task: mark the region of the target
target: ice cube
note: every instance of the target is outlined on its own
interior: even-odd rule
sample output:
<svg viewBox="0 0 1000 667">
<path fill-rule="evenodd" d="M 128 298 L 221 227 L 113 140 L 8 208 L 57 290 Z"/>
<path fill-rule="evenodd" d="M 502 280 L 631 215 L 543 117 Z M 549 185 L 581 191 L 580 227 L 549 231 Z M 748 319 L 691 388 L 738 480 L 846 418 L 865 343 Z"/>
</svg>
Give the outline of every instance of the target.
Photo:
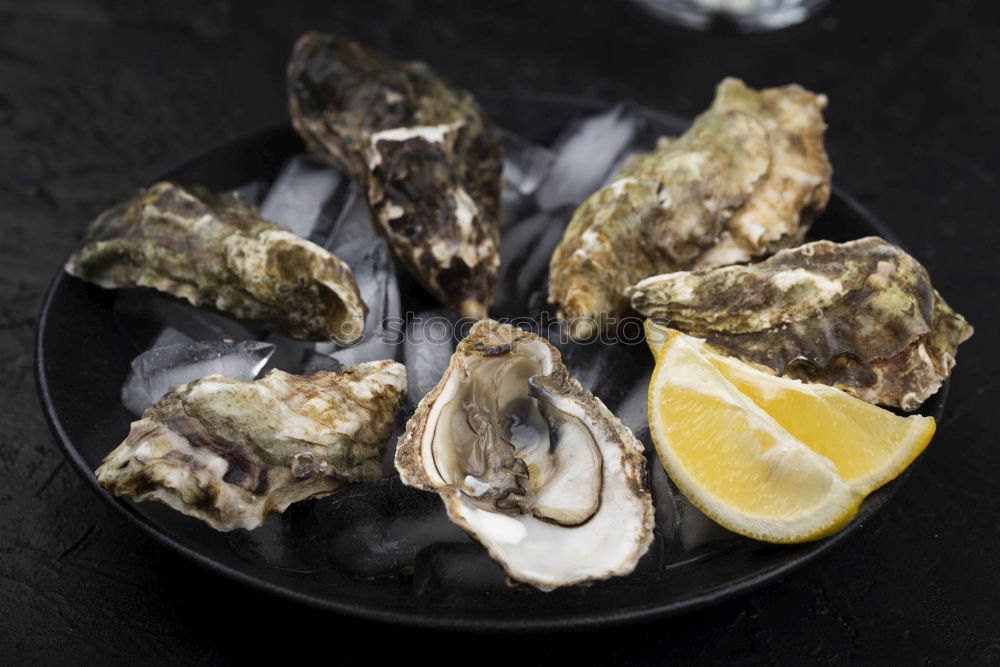
<svg viewBox="0 0 1000 667">
<path fill-rule="evenodd" d="M 727 530 L 698 510 L 677 488 L 667 475 L 656 451 L 649 442 L 645 442 L 649 485 L 657 515 L 656 520 L 665 553 L 664 560 L 672 567 L 711 556 L 727 550 L 745 539 Z"/>
<path fill-rule="evenodd" d="M 647 463 L 648 482 L 656 513 L 656 522 L 664 539 L 671 542 L 677 541 L 680 528 L 680 511 L 677 505 L 680 493 L 669 479 L 655 449 L 647 443 L 645 452 Z"/>
<path fill-rule="evenodd" d="M 325 240 L 332 222 L 324 219 L 324 207 L 346 179 L 341 173 L 307 153 L 302 153 L 293 156 L 287 160 L 270 188 L 260 207 L 260 213 L 263 218 L 284 225 L 300 237 L 321 242 Z"/>
<path fill-rule="evenodd" d="M 145 392 L 144 401 L 140 391 L 130 390 L 127 407 L 135 414 L 140 414 L 173 387 L 215 374 L 219 374 L 239 380 L 253 380 L 268 361 L 275 348 L 273 344 L 255 341 L 229 342 L 206 341 L 179 343 L 150 349 L 136 357 L 131 365 L 141 387 Z"/>
<path fill-rule="evenodd" d="M 538 189 L 537 197 L 540 207 L 546 210 L 567 204 L 578 205 L 603 184 L 636 139 L 644 131 L 645 121 L 630 103 L 619 103 L 606 112 L 583 119 L 569 126 L 560 136 L 553 145 L 555 160 L 545 180 Z"/>
<path fill-rule="evenodd" d="M 527 196 L 533 194 L 548 173 L 555 159 L 555 155 L 548 148 L 535 144 L 516 134 L 503 130 L 497 130 L 504 152 L 503 177 L 505 184 L 505 189 L 513 189 L 522 195 Z"/>
<path fill-rule="evenodd" d="M 562 237 L 563 231 L 572 214 L 571 207 L 562 207 L 554 211 L 543 211 L 507 226 L 501 236 L 500 254 L 501 262 L 495 297 L 496 311 L 502 316 L 514 317 L 525 314 L 525 308 L 534 293 L 544 288 L 551 256 Z"/>
<path fill-rule="evenodd" d="M 448 309 L 437 309 L 422 312 L 413 317 L 406 327 L 403 358 L 407 369 L 407 399 L 415 404 L 439 382 L 448 366 L 451 356 L 455 350 L 456 326 L 455 316 Z"/>
<path fill-rule="evenodd" d="M 614 410 L 619 419 L 638 436 L 640 431 L 648 428 L 648 391 L 652 370 L 652 369 L 640 378 L 625 395 L 623 399 L 615 406 Z"/>
<path fill-rule="evenodd" d="M 336 254 L 350 265 L 363 300 L 369 309 L 360 342 L 330 353 L 333 358 L 346 365 L 375 360 L 394 359 L 398 348 L 402 341 L 402 319 L 400 295 L 391 252 L 386 241 L 378 236 L 369 240 L 359 240 L 336 249 Z M 318 345 L 316 349 L 322 353 L 329 353 Z"/>
<path fill-rule="evenodd" d="M 352 183 L 342 189 L 343 197 L 338 193 L 337 201 L 341 202 L 338 210 L 330 212 L 335 219 L 333 231 L 324 246 L 338 257 L 347 261 L 341 253 L 352 247 L 359 247 L 364 243 L 370 241 L 378 236 L 372 224 L 366 200 L 357 186 Z"/>
<path fill-rule="evenodd" d="M 444 608 L 460 608 L 463 601 L 471 598 L 488 599 L 495 595 L 511 595 L 511 605 L 517 598 L 512 594 L 520 593 L 509 586 L 502 567 L 491 559 L 487 551 L 476 544 L 459 544 L 447 542 L 428 545 L 421 550 L 414 561 L 412 587 L 423 604 Z"/>
<path fill-rule="evenodd" d="M 501 203 L 502 229 L 506 229 L 511 224 L 523 218 L 525 210 L 530 206 L 531 202 L 516 190 L 512 188 L 504 188 L 501 194 Z"/>
<path fill-rule="evenodd" d="M 139 415 L 153 402 L 150 398 L 143 379 L 131 369 L 121 389 L 121 400 L 125 407 L 134 414 Z M 190 337 L 171 327 L 167 327 L 158 334 L 150 347 L 152 349 L 188 343 L 192 341 Z"/>
<path fill-rule="evenodd" d="M 556 327 L 546 332 L 550 341 L 560 352 L 570 372 L 583 386 L 596 395 L 614 412 L 625 411 L 636 426 L 643 421 L 635 415 L 636 401 L 641 401 L 641 385 L 647 385 L 654 364 L 644 340 L 641 321 L 637 318 L 627 318 L 592 339 L 577 341 L 570 340 L 566 326 Z"/>
<path fill-rule="evenodd" d="M 722 549 L 743 539 L 738 535 L 727 530 L 703 513 L 681 494 L 677 493 L 674 497 L 674 501 L 678 514 L 676 539 L 680 546 L 689 556 L 702 555 Z"/>
<path fill-rule="evenodd" d="M 398 575 L 408 576 L 421 552 L 438 545 L 455 543 L 472 546 L 470 538 L 457 526 L 450 521 L 436 495 L 405 486 L 397 475 L 367 484 L 351 485 L 316 503 L 314 509 L 316 526 L 309 538 L 322 546 L 322 565 L 363 577 Z"/>
<path fill-rule="evenodd" d="M 315 574 L 319 568 L 310 540 L 303 537 L 314 525 L 314 521 L 310 521 L 308 503 L 294 503 L 282 513 L 270 515 L 262 525 L 252 530 L 233 530 L 219 535 L 234 553 L 243 559 L 258 565 L 278 570 L 300 574 Z"/>
</svg>

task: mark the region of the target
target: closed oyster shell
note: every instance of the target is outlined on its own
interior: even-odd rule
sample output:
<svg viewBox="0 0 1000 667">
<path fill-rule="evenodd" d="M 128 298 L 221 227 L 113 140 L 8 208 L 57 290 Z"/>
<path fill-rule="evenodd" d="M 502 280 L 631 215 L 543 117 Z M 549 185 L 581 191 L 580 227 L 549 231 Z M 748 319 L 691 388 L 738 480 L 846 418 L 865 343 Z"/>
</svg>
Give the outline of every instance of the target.
<svg viewBox="0 0 1000 667">
<path fill-rule="evenodd" d="M 467 317 L 482 318 L 491 304 L 498 266 L 502 156 L 498 139 L 470 93 L 449 86 L 424 64 L 392 61 L 351 41 L 314 32 L 303 35 L 295 45 L 288 67 L 288 94 L 292 123 L 310 150 L 351 176 L 365 193 L 374 225 L 387 237 L 397 257 L 435 297 Z"/>
<path fill-rule="evenodd" d="M 629 306 L 623 290 L 646 276 L 695 267 L 702 268 L 737 263 L 800 243 L 815 216 L 824 209 L 830 194 L 831 168 L 822 144 L 824 98 L 794 85 L 755 91 L 733 77 L 720 82 L 711 108 L 696 119 L 690 129 L 677 139 L 661 139 L 657 150 L 628 160 L 612 182 L 587 199 L 575 213 L 550 261 L 550 299 L 576 339 L 588 337 L 607 324 L 608 318 L 623 314 Z"/>
<path fill-rule="evenodd" d="M 95 473 L 101 486 L 117 496 L 130 496 L 137 501 L 158 500 L 221 531 L 259 527 L 269 513 L 281 513 L 293 502 L 325 496 L 344 485 L 381 478 L 381 461 L 406 385 L 405 367 L 393 361 L 377 361 L 346 367 L 342 373 L 320 372 L 310 376 L 296 376 L 275 369 L 258 381 L 240 381 L 216 374 L 172 389 L 132 424 L 127 439 L 107 456 Z"/>
<path fill-rule="evenodd" d="M 101 214 L 88 228 L 84 246 L 69 259 L 64 269 L 72 275 L 107 288 L 150 287 L 186 300 L 196 306 L 209 305 L 237 317 L 258 321 L 294 337 L 348 343 L 355 341 L 363 331 L 366 309 L 349 266 L 324 249 L 298 237 L 284 227 L 261 218 L 256 209 L 234 194 L 218 196 L 199 186 L 186 188 L 172 182 L 160 182 Z"/>
<path fill-rule="evenodd" d="M 841 387 L 868 401 L 912 411 L 937 390 L 953 369 L 958 345 L 971 336 L 973 330 L 961 315 L 954 312 L 932 286 L 926 270 L 912 257 L 879 237 L 869 237 L 841 244 L 823 240 L 783 251 L 757 264 L 669 274 L 647 278 L 630 290 L 632 306 L 641 314 L 702 339 L 721 352 L 767 367 L 776 374 Z"/>
<path fill-rule="evenodd" d="M 595 397 L 570 378 L 557 350 L 543 339 L 510 326 L 486 319 L 476 324 L 457 349 L 441 382 L 421 401 L 397 446 L 395 464 L 405 484 L 440 494 L 450 519 L 483 545 L 512 580 L 526 582 L 542 590 L 630 573 L 651 543 L 654 514 L 647 485 L 644 450 L 633 434 Z"/>
</svg>

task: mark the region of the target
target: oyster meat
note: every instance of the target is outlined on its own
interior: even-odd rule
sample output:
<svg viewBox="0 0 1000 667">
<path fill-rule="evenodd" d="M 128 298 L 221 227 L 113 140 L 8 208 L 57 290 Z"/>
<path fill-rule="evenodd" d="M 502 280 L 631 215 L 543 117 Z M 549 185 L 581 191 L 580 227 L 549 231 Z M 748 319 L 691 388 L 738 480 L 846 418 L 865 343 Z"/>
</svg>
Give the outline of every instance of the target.
<svg viewBox="0 0 1000 667">
<path fill-rule="evenodd" d="M 823 240 L 784 250 L 757 264 L 691 272 L 680 272 L 647 278 L 630 290 L 632 307 L 645 316 L 704 339 L 716 350 L 771 369 L 775 374 L 841 387 L 867 401 L 912 411 L 937 390 L 954 367 L 957 346 L 971 336 L 973 330 L 962 316 L 953 311 L 931 284 L 927 271 L 911 256 L 881 238 L 869 237 L 841 244 Z"/>
<path fill-rule="evenodd" d="M 629 305 L 623 290 L 645 277 L 683 269 L 704 268 L 741 262 L 801 243 L 814 217 L 824 209 L 830 194 L 831 168 L 822 143 L 824 98 L 794 85 L 755 91 L 733 77 L 720 82 L 713 105 L 678 139 L 661 139 L 655 151 L 630 158 L 609 185 L 594 193 L 576 211 L 550 261 L 550 297 L 574 338 L 587 338 L 609 324 L 609 318 L 625 313 Z"/>
<path fill-rule="evenodd" d="M 288 68 L 288 90 L 291 121 L 309 149 L 354 178 L 365 193 L 373 223 L 388 238 L 397 257 L 434 296 L 466 317 L 483 318 L 492 300 L 498 265 L 502 158 L 499 142 L 483 113 L 469 93 L 449 86 L 424 64 L 393 61 L 350 41 L 311 31 L 297 41 Z"/>
<path fill-rule="evenodd" d="M 324 249 L 298 237 L 286 228 L 261 218 L 256 210 L 237 195 L 216 195 L 201 187 L 185 187 L 169 182 L 160 182 L 101 214 L 88 228 L 84 246 L 69 259 L 64 269 L 72 275 L 107 288 L 150 287 L 186 300 L 196 306 L 209 305 L 237 317 L 258 321 L 294 337 L 351 343 L 362 334 L 366 312 L 350 267 Z"/>
<path fill-rule="evenodd" d="M 459 345 L 441 382 L 421 401 L 398 444 L 395 462 L 404 484 L 439 493 L 450 518 L 484 546 L 511 579 L 531 584 L 542 590 L 630 573 L 651 544 L 654 515 L 648 488 L 643 448 L 632 433 L 595 397 L 570 378 L 557 350 L 542 338 L 492 320 L 482 320 Z"/>
<path fill-rule="evenodd" d="M 216 374 L 175 388 L 148 409 L 140 420 L 133 422 L 126 440 L 108 455 L 95 473 L 101 486 L 117 496 L 130 496 L 137 501 L 158 500 L 185 514 L 199 518 L 217 530 L 254 529 L 271 513 L 282 513 L 291 503 L 324 496 L 347 484 L 381 478 L 381 461 L 406 385 L 405 367 L 393 361 L 374 361 L 347 367 L 340 374 L 322 371 L 310 376 L 298 376 L 275 370 L 257 381 L 240 381 Z"/>
</svg>

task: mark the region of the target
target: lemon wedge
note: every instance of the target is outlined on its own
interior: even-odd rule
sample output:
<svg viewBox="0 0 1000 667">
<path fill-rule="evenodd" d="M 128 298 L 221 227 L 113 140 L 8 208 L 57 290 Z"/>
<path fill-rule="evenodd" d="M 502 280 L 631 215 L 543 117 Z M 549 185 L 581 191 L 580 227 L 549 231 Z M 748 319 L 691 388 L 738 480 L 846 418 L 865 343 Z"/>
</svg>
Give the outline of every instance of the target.
<svg viewBox="0 0 1000 667">
<path fill-rule="evenodd" d="M 702 511 L 728 529 L 755 539 L 771 542 L 799 542 L 817 539 L 836 532 L 852 519 L 865 496 L 900 474 L 929 443 L 936 427 L 933 418 L 918 416 L 902 417 L 833 388 L 774 376 L 739 360 L 716 353 L 700 339 L 654 325 L 647 325 L 647 339 L 657 358 L 648 393 L 650 432 L 664 467 L 679 489 Z"/>
</svg>

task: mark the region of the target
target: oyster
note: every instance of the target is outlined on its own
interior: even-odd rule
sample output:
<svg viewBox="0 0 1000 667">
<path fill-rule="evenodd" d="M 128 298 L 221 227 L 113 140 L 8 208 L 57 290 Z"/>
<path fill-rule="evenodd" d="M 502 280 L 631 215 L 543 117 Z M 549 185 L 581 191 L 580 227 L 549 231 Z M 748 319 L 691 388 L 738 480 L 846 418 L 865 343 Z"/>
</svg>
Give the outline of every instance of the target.
<svg viewBox="0 0 1000 667">
<path fill-rule="evenodd" d="M 811 93 L 796 85 L 754 91 L 737 79 L 727 78 L 719 84 L 712 107 L 696 119 L 690 129 L 677 139 L 661 139 L 657 150 L 629 159 L 610 184 L 593 194 L 577 209 L 550 261 L 550 301 L 558 305 L 559 314 L 575 338 L 587 338 L 608 324 L 608 318 L 624 313 L 629 305 L 623 290 L 646 276 L 695 267 L 704 268 L 740 262 L 800 243 L 815 216 L 824 209 L 830 194 L 831 168 L 822 144 L 824 96 Z"/>
<path fill-rule="evenodd" d="M 931 284 L 927 272 L 914 258 L 877 236 L 841 244 L 820 241 L 785 250 L 757 264 L 691 272 L 680 272 L 647 278 L 630 290 L 632 306 L 640 313 L 692 335 L 702 337 L 716 350 L 766 367 L 778 375 L 841 387 L 867 401 L 912 411 L 937 390 L 954 367 L 957 346 L 971 336 L 973 330 L 962 316 L 953 311 Z"/>
<path fill-rule="evenodd" d="M 67 273 L 107 288 L 150 287 L 184 299 L 196 306 L 209 305 L 238 317 L 258 321 L 295 337 L 351 343 L 358 338 L 363 330 L 366 310 L 349 266 L 319 246 L 299 238 L 286 228 L 261 218 L 256 210 L 236 195 L 215 195 L 200 186 L 187 188 L 170 182 L 160 182 L 101 214 L 88 228 L 85 245 L 71 257 L 65 266 Z"/>
<path fill-rule="evenodd" d="M 292 123 L 309 148 L 357 181 L 366 195 L 373 223 L 388 238 L 397 257 L 434 296 L 466 317 L 483 318 L 492 300 L 498 265 L 502 157 L 499 142 L 471 94 L 449 86 L 424 64 L 392 61 L 355 43 L 313 31 L 302 36 L 295 45 L 288 68 L 288 94 Z"/>
<path fill-rule="evenodd" d="M 221 531 L 259 527 L 268 514 L 283 512 L 292 502 L 321 497 L 349 483 L 371 481 L 381 477 L 381 461 L 406 385 L 405 367 L 393 361 L 375 361 L 348 367 L 341 373 L 319 372 L 310 376 L 296 376 L 275 369 L 258 381 L 239 381 L 216 374 L 172 389 L 133 423 L 125 441 L 110 453 L 95 473 L 101 486 L 117 496 L 128 495 L 138 501 L 156 499 Z"/>
<path fill-rule="evenodd" d="M 643 448 L 631 432 L 595 397 L 570 378 L 557 350 L 544 339 L 489 319 L 477 323 L 459 345 L 441 382 L 420 403 L 397 446 L 395 464 L 405 484 L 440 494 L 450 518 L 482 544 L 513 580 L 529 583 L 543 590 L 630 573 L 652 540 L 653 510 L 647 486 Z"/>
</svg>

